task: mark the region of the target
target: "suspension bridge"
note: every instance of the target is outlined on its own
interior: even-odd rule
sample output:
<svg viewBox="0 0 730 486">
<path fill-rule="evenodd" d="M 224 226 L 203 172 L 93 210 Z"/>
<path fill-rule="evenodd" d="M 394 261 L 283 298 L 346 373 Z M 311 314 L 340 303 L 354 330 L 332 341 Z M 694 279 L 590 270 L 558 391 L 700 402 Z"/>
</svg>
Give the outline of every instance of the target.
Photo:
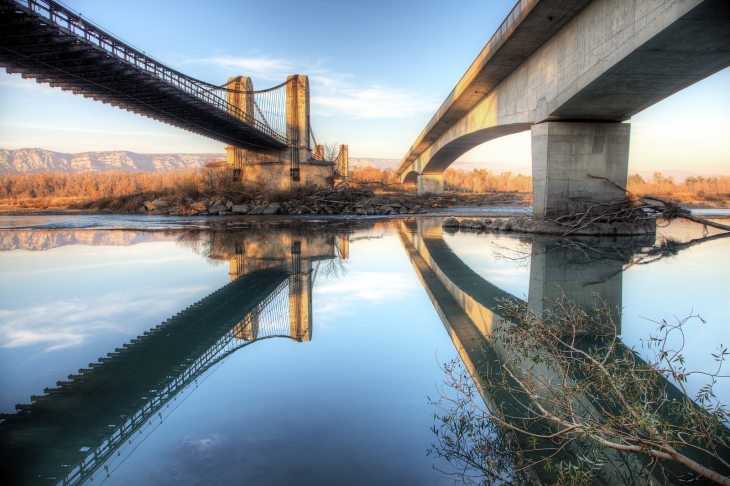
<svg viewBox="0 0 730 486">
<path fill-rule="evenodd" d="M 309 84 L 307 75 L 292 75 L 276 87 L 255 91 L 249 77 L 231 77 L 226 84 L 218 86 L 193 78 L 173 69 L 111 34 L 69 9 L 51 0 L 0 0 L 0 65 L 8 72 L 102 102 L 227 144 L 227 162 L 234 168 L 234 176 L 264 182 L 273 188 L 287 188 L 294 182 L 308 182 L 322 186 L 339 166 L 347 166 L 346 161 L 331 162 L 313 156 L 313 148 L 319 153 L 310 123 Z"/>
<path fill-rule="evenodd" d="M 306 234 L 301 240 L 295 232 L 280 232 L 265 246 L 258 244 L 262 236 L 255 231 L 212 238 L 211 243 L 211 258 L 230 260 L 231 282 L 84 369 L 31 398 L 31 403 L 16 405 L 17 414 L 0 414 L 0 472 L 14 484 L 78 485 L 85 482 L 129 447 L 131 452 L 148 428 L 152 430 L 178 405 L 178 397 L 197 386 L 197 380 L 218 363 L 236 351 L 259 341 L 279 337 L 299 342 L 311 341 L 312 334 L 312 288 L 314 279 L 312 261 L 335 259 L 334 238 Z"/>
</svg>

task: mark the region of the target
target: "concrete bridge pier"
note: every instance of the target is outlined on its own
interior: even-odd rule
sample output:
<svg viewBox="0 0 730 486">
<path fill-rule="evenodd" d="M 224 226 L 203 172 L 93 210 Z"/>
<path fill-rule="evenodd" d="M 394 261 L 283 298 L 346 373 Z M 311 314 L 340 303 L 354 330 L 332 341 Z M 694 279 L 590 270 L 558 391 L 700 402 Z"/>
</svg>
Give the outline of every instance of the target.
<svg viewBox="0 0 730 486">
<path fill-rule="evenodd" d="M 233 169 L 235 178 L 253 182 L 269 190 L 285 190 L 300 184 L 327 185 L 334 171 L 333 164 L 322 160 L 314 160 L 310 139 L 310 93 L 307 75 L 292 75 L 287 77 L 286 92 L 286 128 L 288 147 L 283 150 L 250 147 L 245 149 L 232 146 L 226 147 L 226 160 Z M 243 76 L 229 78 L 228 87 L 235 91 L 227 92 L 227 101 L 232 106 L 231 113 L 238 116 L 242 113 L 245 118 L 253 118 L 256 114 L 253 86 L 250 78 Z"/>
<path fill-rule="evenodd" d="M 532 126 L 533 213 L 535 217 L 553 219 L 576 210 L 584 210 L 594 203 L 608 203 L 625 199 L 625 192 L 615 185 L 626 188 L 628 170 L 630 124 L 621 123 L 555 122 L 546 122 Z M 591 176 L 606 178 L 617 185 L 611 184 Z"/>
<path fill-rule="evenodd" d="M 444 185 L 443 174 L 419 174 L 417 177 L 418 194 L 421 195 L 429 193 L 432 194 L 444 194 Z"/>
</svg>

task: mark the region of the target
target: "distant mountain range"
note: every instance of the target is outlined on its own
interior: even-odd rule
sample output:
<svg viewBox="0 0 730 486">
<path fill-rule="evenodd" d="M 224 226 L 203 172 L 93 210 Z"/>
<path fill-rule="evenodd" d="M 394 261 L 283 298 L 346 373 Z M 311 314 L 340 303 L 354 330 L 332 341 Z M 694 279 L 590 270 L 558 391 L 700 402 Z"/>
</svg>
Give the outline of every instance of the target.
<svg viewBox="0 0 730 486">
<path fill-rule="evenodd" d="M 202 168 L 208 160 L 225 160 L 225 153 L 187 154 L 142 154 L 126 151 L 87 152 L 72 154 L 60 153 L 37 148 L 13 150 L 0 149 L 0 174 L 36 173 L 49 171 L 64 172 L 146 171 L 152 172 L 190 168 Z M 467 162 L 456 162 L 450 167 L 470 171 L 476 169 L 484 169 L 495 173 L 508 172 L 531 175 L 531 167 L 513 166 L 506 164 Z M 382 170 L 397 168 L 401 159 L 369 158 L 349 158 L 350 168 L 361 167 L 375 167 Z M 665 177 L 673 176 L 678 183 L 691 176 L 715 176 L 719 174 L 699 174 L 684 170 L 661 170 Z M 646 170 L 630 170 L 629 174 L 639 174 L 646 180 L 651 179 L 654 171 Z"/>
<path fill-rule="evenodd" d="M 218 153 L 200 154 L 141 154 L 125 151 L 88 152 L 72 154 L 61 153 L 35 148 L 12 150 L 0 149 L 0 174 L 36 173 L 49 171 L 64 172 L 146 171 L 153 172 L 189 168 L 202 168 L 208 159 L 225 159 L 225 154 Z"/>
</svg>

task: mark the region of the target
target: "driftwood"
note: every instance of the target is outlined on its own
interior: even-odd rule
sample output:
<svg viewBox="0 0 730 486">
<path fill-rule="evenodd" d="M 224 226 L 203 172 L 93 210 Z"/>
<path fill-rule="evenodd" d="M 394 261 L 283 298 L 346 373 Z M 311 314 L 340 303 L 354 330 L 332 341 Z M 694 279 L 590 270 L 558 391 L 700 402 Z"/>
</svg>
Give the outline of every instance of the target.
<svg viewBox="0 0 730 486">
<path fill-rule="evenodd" d="M 677 203 L 655 196 L 639 196 L 631 192 L 606 178 L 589 175 L 592 179 L 599 179 L 620 189 L 625 193 L 626 197 L 604 202 L 588 202 L 587 208 L 584 200 L 581 208 L 555 219 L 547 219 L 553 223 L 566 228 L 564 235 L 568 235 L 593 224 L 606 224 L 623 223 L 640 226 L 652 221 L 669 221 L 679 218 L 687 219 L 694 222 L 725 231 L 730 231 L 730 226 L 712 221 L 692 215 L 690 210 L 683 208 Z"/>
</svg>

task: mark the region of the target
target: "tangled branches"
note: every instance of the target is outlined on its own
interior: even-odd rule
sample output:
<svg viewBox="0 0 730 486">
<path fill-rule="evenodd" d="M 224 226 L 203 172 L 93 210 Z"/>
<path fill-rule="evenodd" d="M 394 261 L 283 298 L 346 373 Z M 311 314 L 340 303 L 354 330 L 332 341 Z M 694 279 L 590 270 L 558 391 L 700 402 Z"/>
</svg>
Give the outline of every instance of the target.
<svg viewBox="0 0 730 486">
<path fill-rule="evenodd" d="M 446 458 L 457 470 L 461 479 L 482 484 L 524 484 L 528 477 L 536 474 L 542 484 L 594 484 L 596 480 L 611 484 L 667 484 L 679 481 L 709 481 L 730 486 L 730 431 L 727 427 L 730 411 L 714 397 L 713 387 L 730 377 L 720 374 L 729 350 L 721 345 L 714 357 L 718 367 L 712 372 L 690 372 L 683 367 L 683 328 L 695 315 L 672 324 L 661 321 L 657 335 L 646 342 L 652 357 L 647 363 L 621 343 L 611 309 L 604 304 L 588 311 L 563 297 L 553 300 L 550 309 L 537 316 L 523 303 L 503 300 L 499 309 L 504 320 L 494 332 L 492 344 L 499 352 L 499 362 L 470 376 L 457 361 L 446 365 L 446 391 L 436 403 L 444 413 L 439 415 L 438 442 L 430 452 Z M 692 401 L 684 387 L 689 376 L 698 373 L 708 377 L 708 382 Z M 681 343 L 676 350 L 668 345 L 670 335 L 679 335 Z"/>
<path fill-rule="evenodd" d="M 598 202 L 587 200 L 576 201 L 576 208 L 570 213 L 548 221 L 565 228 L 565 235 L 577 232 L 591 225 L 600 224 L 616 224 L 621 223 L 633 226 L 641 226 L 659 221 L 664 221 L 668 222 L 678 218 L 684 218 L 708 226 L 723 230 L 730 231 L 730 226 L 707 220 L 692 215 L 690 211 L 671 201 L 654 196 L 638 196 L 606 178 L 588 175 L 590 178 L 601 180 L 618 188 L 625 193 L 626 197 L 613 200 Z"/>
</svg>

